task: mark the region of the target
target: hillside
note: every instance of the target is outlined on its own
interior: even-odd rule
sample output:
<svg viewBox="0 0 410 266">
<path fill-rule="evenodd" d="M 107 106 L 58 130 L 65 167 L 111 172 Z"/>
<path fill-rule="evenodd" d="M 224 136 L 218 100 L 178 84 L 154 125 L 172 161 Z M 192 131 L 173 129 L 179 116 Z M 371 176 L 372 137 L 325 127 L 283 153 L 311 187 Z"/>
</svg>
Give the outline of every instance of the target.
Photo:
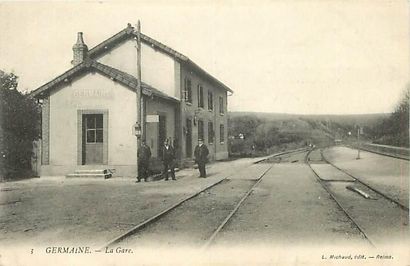
<svg viewBox="0 0 410 266">
<path fill-rule="evenodd" d="M 311 115 L 290 114 L 282 113 L 274 113 L 252 112 L 229 112 L 229 117 L 233 118 L 246 116 L 253 117 L 264 120 L 268 121 L 283 120 L 291 120 L 300 118 L 305 119 L 310 119 L 318 121 L 327 121 L 334 122 L 347 125 L 351 125 L 372 126 L 379 122 L 385 118 L 389 117 L 389 113 L 363 114 L 336 115 L 325 115 L 327 114 Z"/>
<path fill-rule="evenodd" d="M 242 153 L 249 154 L 250 150 L 262 154 L 275 152 L 280 150 L 305 146 L 311 144 L 318 146 L 325 146 L 334 144 L 335 139 L 343 139 L 349 141 L 355 141 L 357 125 L 363 126 L 365 133 L 362 138 L 369 138 L 373 127 L 388 117 L 388 114 L 341 115 L 303 115 L 274 113 L 232 112 L 229 115 L 230 154 Z"/>
</svg>

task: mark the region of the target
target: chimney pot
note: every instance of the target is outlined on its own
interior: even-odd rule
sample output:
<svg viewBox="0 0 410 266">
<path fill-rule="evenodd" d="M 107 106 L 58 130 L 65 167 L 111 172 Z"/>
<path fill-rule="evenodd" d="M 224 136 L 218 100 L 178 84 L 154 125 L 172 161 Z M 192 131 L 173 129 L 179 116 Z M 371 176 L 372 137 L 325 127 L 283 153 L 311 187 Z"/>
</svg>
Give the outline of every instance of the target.
<svg viewBox="0 0 410 266">
<path fill-rule="evenodd" d="M 77 44 L 84 44 L 83 37 L 83 32 L 78 32 L 77 35 Z"/>
<path fill-rule="evenodd" d="M 72 60 L 73 65 L 77 65 L 81 63 L 87 58 L 88 48 L 83 39 L 83 34 L 82 32 L 78 32 L 77 35 L 77 41 L 73 46 L 73 62 Z"/>
</svg>

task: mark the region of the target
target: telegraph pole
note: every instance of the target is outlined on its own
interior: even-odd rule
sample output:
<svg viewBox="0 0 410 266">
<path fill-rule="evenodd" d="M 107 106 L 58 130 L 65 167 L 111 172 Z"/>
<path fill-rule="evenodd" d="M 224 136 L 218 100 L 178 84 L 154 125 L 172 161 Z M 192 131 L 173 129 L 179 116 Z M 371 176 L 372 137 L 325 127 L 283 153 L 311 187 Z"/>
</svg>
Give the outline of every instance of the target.
<svg viewBox="0 0 410 266">
<path fill-rule="evenodd" d="M 137 118 L 135 130 L 135 134 L 137 138 L 137 144 L 139 148 L 141 143 L 142 129 L 142 122 L 143 124 L 142 117 L 142 112 L 141 110 L 142 106 L 141 101 L 142 103 L 142 91 L 141 70 L 141 33 L 140 35 L 141 29 L 140 22 L 139 19 L 136 28 L 136 37 L 137 59 L 137 85 L 136 100 Z"/>
<path fill-rule="evenodd" d="M 357 131 L 357 135 L 358 145 L 357 143 L 358 147 L 358 151 L 357 158 L 355 159 L 360 159 L 360 126 L 358 126 Z"/>
</svg>

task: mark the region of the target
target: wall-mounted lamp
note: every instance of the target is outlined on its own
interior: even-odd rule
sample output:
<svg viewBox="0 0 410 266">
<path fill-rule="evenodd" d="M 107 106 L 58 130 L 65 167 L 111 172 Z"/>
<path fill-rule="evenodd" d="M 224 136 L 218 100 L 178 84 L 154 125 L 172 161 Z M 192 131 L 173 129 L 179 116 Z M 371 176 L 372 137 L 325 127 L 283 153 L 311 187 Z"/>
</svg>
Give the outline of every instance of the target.
<svg viewBox="0 0 410 266">
<path fill-rule="evenodd" d="M 198 117 L 198 116 L 202 110 L 200 109 L 196 109 L 194 112 L 193 122 L 195 126 L 197 125 Z"/>
<path fill-rule="evenodd" d="M 139 123 L 137 121 L 134 125 L 134 135 L 138 138 L 142 137 L 141 136 L 141 127 Z"/>
</svg>

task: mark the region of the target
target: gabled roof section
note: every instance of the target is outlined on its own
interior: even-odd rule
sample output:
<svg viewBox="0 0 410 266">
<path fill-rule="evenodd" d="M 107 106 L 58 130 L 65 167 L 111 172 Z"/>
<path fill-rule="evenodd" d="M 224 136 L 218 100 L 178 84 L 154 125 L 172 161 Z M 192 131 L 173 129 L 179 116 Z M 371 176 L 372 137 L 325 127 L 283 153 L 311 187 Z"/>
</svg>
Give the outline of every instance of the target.
<svg viewBox="0 0 410 266">
<path fill-rule="evenodd" d="M 127 27 L 127 28 L 121 31 L 99 44 L 94 47 L 88 51 L 88 56 L 93 59 L 94 59 L 98 56 L 110 50 L 118 44 L 127 39 L 132 35 L 134 29 L 133 28 L 129 23 Z"/>
<path fill-rule="evenodd" d="M 150 46 L 154 49 L 166 54 L 169 56 L 174 58 L 180 62 L 185 64 L 194 69 L 200 74 L 204 76 L 222 88 L 232 93 L 234 92 L 228 87 L 196 64 L 186 56 L 166 45 L 142 33 L 141 34 L 141 42 L 142 42 Z M 136 38 L 136 33 L 130 23 L 126 28 L 89 50 L 88 54 L 91 59 L 95 59 L 99 56 L 109 51 L 122 42 L 128 39 L 132 38 Z"/>
<path fill-rule="evenodd" d="M 133 76 L 124 72 L 93 60 L 86 60 L 80 64 L 75 66 L 66 72 L 57 77 L 51 81 L 47 83 L 30 93 L 31 97 L 41 98 L 46 95 L 52 90 L 64 82 L 69 82 L 73 78 L 83 73 L 86 73 L 90 71 L 96 71 L 134 90 L 138 89 L 137 88 L 138 80 Z M 180 102 L 178 100 L 145 83 L 141 83 L 143 94 L 149 96 L 153 95 L 158 97 L 176 102 Z"/>
</svg>

